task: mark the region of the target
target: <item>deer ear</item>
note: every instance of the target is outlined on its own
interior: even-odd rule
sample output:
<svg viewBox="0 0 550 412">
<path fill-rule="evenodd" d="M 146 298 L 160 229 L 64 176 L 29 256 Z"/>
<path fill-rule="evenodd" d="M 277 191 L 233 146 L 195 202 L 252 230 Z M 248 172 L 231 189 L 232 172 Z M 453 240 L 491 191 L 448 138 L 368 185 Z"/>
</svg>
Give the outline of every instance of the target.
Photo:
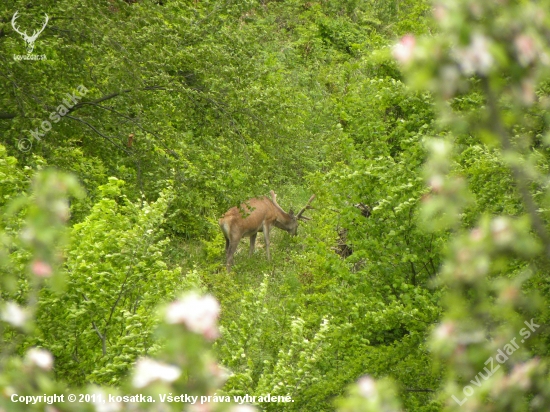
<svg viewBox="0 0 550 412">
<path fill-rule="evenodd" d="M 292 217 L 294 217 L 294 211 L 291 209 L 290 209 L 288 214 Z"/>
</svg>

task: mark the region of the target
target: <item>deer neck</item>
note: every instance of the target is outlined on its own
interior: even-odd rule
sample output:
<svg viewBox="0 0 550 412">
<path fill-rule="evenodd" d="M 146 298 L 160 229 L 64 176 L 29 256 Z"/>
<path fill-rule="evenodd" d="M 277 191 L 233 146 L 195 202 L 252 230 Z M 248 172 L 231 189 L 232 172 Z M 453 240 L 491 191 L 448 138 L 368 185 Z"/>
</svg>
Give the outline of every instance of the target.
<svg viewBox="0 0 550 412">
<path fill-rule="evenodd" d="M 291 220 L 292 220 L 289 214 L 285 212 L 282 208 L 277 205 L 272 203 L 275 209 L 276 217 L 276 221 L 281 224 L 287 223 Z"/>
</svg>

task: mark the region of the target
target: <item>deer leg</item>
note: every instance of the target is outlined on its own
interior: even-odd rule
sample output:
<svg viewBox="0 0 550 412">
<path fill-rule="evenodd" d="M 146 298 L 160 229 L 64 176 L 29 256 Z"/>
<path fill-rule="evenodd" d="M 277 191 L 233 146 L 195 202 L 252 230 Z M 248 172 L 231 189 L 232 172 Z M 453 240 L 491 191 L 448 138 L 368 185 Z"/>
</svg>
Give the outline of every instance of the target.
<svg viewBox="0 0 550 412">
<path fill-rule="evenodd" d="M 226 252 L 226 263 L 227 271 L 230 272 L 232 264 L 233 264 L 233 256 L 238 246 L 238 241 L 236 242 L 229 242 L 229 246 Z"/>
<path fill-rule="evenodd" d="M 263 229 L 264 236 L 265 240 L 265 244 L 267 256 L 268 261 L 269 260 L 271 260 L 269 246 L 270 246 L 270 242 L 269 237 L 270 228 L 269 226 L 264 224 Z"/>
<path fill-rule="evenodd" d="M 250 236 L 250 248 L 249 255 L 252 256 L 254 252 L 255 248 L 255 243 L 257 235 L 257 233 L 256 233 Z"/>
<path fill-rule="evenodd" d="M 229 247 L 230 242 L 228 237 L 225 236 L 225 235 L 224 233 L 225 242 L 225 247 L 226 259 L 227 257 L 227 251 Z"/>
<path fill-rule="evenodd" d="M 224 261 L 227 265 L 228 259 L 228 251 L 230 243 L 229 239 L 224 232 L 225 244 L 225 257 Z"/>
</svg>

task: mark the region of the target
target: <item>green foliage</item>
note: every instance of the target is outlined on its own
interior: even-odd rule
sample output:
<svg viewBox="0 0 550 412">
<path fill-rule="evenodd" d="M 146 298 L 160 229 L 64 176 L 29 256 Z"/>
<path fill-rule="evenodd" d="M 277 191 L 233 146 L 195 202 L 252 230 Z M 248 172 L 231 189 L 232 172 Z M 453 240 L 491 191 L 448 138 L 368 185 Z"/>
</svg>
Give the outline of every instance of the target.
<svg viewBox="0 0 550 412">
<path fill-rule="evenodd" d="M 291 396 L 293 402 L 253 402 L 259 410 L 290 411 L 460 410 L 460 398 L 468 410 L 547 410 L 549 395 L 547 374 L 549 333 L 544 327 L 533 331 L 492 377 L 483 378 L 487 360 L 525 329 L 525 322 L 548 323 L 550 237 L 548 233 L 549 93 L 548 2 L 448 0 L 435 1 L 240 1 L 44 1 L 39 4 L 10 0 L 0 5 L 0 37 L 5 58 L 0 61 L 0 132 L 5 139 L 0 147 L 0 316 L 0 410 L 27 410 L 9 400 L 10 394 L 65 393 L 68 386 L 91 393 L 185 393 L 197 396 Z M 276 229 L 271 235 L 273 261 L 266 261 L 263 236 L 258 237 L 256 253 L 249 258 L 243 242 L 230 275 L 223 269 L 223 239 L 216 221 L 225 210 L 253 196 L 264 196 L 274 189 L 283 208 L 298 210 L 316 193 L 312 221 L 301 223 L 295 239 Z M 22 37 L 13 30 L 10 19 L 18 9 L 20 27 L 30 33 L 46 12 L 51 21 L 35 42 L 35 53 L 47 55 L 44 61 L 13 60 L 26 49 Z M 221 304 L 220 334 L 210 351 L 218 309 L 213 299 L 179 294 L 190 289 L 213 293 Z M 189 405 L 161 403 L 138 407 L 181 410 Z M 91 409 L 91 405 L 55 404 L 56 410 Z M 36 346 L 55 355 L 54 368 L 36 362 L 49 357 Z M 37 141 L 30 133 L 50 122 L 51 128 Z M 224 411 L 233 405 L 209 402 L 201 408 Z M 85 86 L 74 105 L 63 99 Z M 62 104 L 72 109 L 54 122 Z M 199 313 L 199 327 L 188 316 Z M 134 408 L 127 403 L 106 408 Z M 173 380 L 154 375 L 160 370 Z"/>
<path fill-rule="evenodd" d="M 161 257 L 169 241 L 158 228 L 162 224 L 171 196 L 167 190 L 153 203 L 142 202 L 132 203 L 122 193 L 124 182 L 111 177 L 108 184 L 99 187 L 101 197 L 84 221 L 73 226 L 71 236 L 71 245 L 66 252 L 66 261 L 64 269 L 67 279 L 67 290 L 62 296 L 45 289 L 40 297 L 37 314 L 38 340 L 29 343 L 49 348 L 64 367 L 55 370 L 58 377 L 80 384 L 88 382 L 116 384 L 138 357 L 147 353 L 153 345 L 152 335 L 153 327 L 156 323 L 154 308 L 162 299 L 171 298 L 181 287 L 181 274 L 179 269 L 169 269 Z"/>
<path fill-rule="evenodd" d="M 20 305 L 9 301 L 2 304 L 0 332 L 7 344 L 2 346 L 0 384 L 0 408 L 13 411 L 42 410 L 45 404 L 55 403 L 60 411 L 89 410 L 91 406 L 119 410 L 123 401 L 121 395 L 136 397 L 136 391 L 150 403 L 163 401 L 158 394 L 186 393 L 194 397 L 213 392 L 224 380 L 221 370 L 209 354 L 209 346 L 205 339 L 215 338 L 219 306 L 213 298 L 187 294 L 162 311 L 162 320 L 156 316 L 156 306 L 167 296 L 171 298 L 180 286 L 179 269 L 169 270 L 159 258 L 166 244 L 152 229 L 161 223 L 171 197 L 168 190 L 155 203 L 131 203 L 122 193 L 123 181 L 113 178 L 99 189 L 103 196 L 84 221 L 72 227 L 71 238 L 80 242 L 64 251 L 68 256 L 63 268 L 54 266 L 68 217 L 67 194 L 82 195 L 74 177 L 46 170 L 34 177 L 32 192 L 21 200 L 12 200 L 8 206 L 17 212 L 25 207 L 25 240 L 33 260 L 27 273 L 21 274 L 30 285 L 24 304 Z M 107 389 L 94 386 L 77 389 L 73 385 L 98 380 L 117 386 L 121 389 Z M 163 410 L 180 408 L 170 399 Z M 151 344 L 153 328 L 157 329 L 157 344 Z M 157 352 L 160 361 L 145 357 L 148 353 Z M 192 275 L 184 287 L 196 284 L 196 276 Z M 133 366 L 131 382 L 125 372 Z M 119 253 L 126 247 L 133 248 L 131 253 Z M 187 360 L 179 352 L 183 346 L 186 350 Z M 47 347 L 52 351 L 34 347 L 29 344 Z M 54 359 L 51 352 L 55 353 L 55 379 L 53 375 Z M 223 404 L 215 410 L 227 410 Z M 103 256 L 101 250 L 113 252 Z M 144 281 L 154 277 L 155 283 Z M 12 239 L 7 246 L 16 246 Z M 74 387 L 68 393 L 68 383 Z"/>
</svg>

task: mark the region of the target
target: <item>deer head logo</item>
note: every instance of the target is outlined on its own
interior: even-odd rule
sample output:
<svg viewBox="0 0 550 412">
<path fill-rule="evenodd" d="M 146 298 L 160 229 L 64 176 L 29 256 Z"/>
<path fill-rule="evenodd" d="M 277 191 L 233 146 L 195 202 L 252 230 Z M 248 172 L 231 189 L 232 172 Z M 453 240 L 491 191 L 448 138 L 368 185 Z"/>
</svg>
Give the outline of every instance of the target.
<svg viewBox="0 0 550 412">
<path fill-rule="evenodd" d="M 11 21 L 13 29 L 22 36 L 27 45 L 26 47 L 28 54 L 32 53 L 34 49 L 34 43 L 37 38 L 42 32 L 46 26 L 48 22 L 49 18 L 47 14 L 45 14 L 45 20 L 44 24 L 40 30 L 33 32 L 32 36 L 27 35 L 26 30 L 25 32 L 21 32 L 16 25 L 15 21 L 18 17 L 18 11 L 16 11 Z"/>
</svg>

